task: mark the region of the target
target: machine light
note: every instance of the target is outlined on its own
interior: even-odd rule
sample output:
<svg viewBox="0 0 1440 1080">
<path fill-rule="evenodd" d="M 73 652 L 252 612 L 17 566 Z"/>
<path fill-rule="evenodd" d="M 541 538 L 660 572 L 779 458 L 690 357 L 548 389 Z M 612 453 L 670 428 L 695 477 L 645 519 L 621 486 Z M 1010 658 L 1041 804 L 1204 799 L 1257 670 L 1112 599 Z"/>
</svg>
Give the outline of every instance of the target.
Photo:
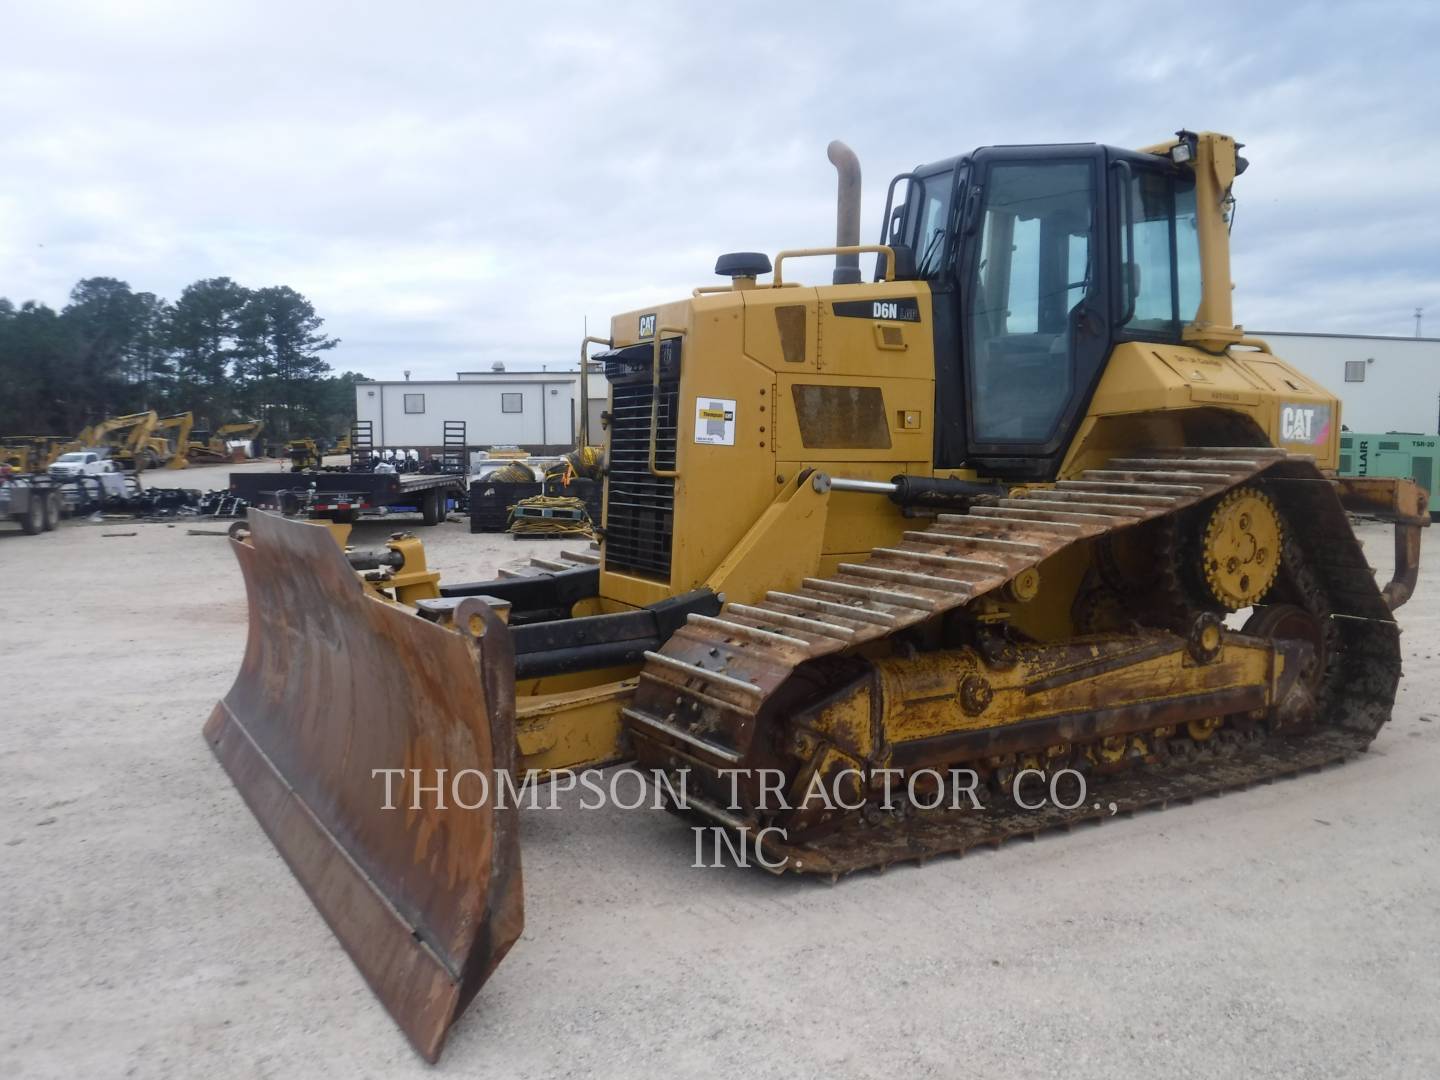
<svg viewBox="0 0 1440 1080">
<path fill-rule="evenodd" d="M 1177 142 L 1171 149 L 1170 154 L 1173 163 L 1180 165 L 1194 162 L 1198 154 L 1198 137 L 1195 133 L 1182 129 L 1176 132 Z"/>
</svg>

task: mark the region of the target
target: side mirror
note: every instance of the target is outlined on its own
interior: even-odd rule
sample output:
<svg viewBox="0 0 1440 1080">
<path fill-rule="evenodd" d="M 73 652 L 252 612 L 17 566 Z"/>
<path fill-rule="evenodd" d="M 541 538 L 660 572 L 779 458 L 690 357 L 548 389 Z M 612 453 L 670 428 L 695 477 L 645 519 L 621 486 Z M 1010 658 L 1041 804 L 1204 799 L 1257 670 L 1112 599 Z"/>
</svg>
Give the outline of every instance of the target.
<svg viewBox="0 0 1440 1080">
<path fill-rule="evenodd" d="M 983 188 L 977 184 L 969 188 L 966 197 L 963 214 L 961 220 L 961 231 L 966 234 L 972 233 L 979 223 L 983 192 Z"/>
<path fill-rule="evenodd" d="M 894 208 L 891 214 L 886 233 L 889 242 L 895 242 L 902 237 L 901 228 L 904 220 L 905 204 L 901 203 Z"/>
</svg>

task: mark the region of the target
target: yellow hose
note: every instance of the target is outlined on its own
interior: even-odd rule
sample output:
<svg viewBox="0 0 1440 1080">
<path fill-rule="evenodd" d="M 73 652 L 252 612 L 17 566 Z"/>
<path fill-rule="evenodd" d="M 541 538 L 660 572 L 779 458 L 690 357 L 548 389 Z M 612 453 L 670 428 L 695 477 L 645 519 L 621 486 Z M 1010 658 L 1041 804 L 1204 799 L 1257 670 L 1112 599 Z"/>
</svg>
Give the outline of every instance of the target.
<svg viewBox="0 0 1440 1080">
<path fill-rule="evenodd" d="M 572 478 L 599 479 L 603 451 L 601 447 L 585 446 L 563 455 L 559 462 L 546 469 L 546 479 L 560 478 L 566 487 Z"/>
<path fill-rule="evenodd" d="M 523 462 L 515 461 L 491 472 L 483 478 L 486 482 L 503 483 L 533 483 L 536 479 L 534 469 Z"/>
<path fill-rule="evenodd" d="M 583 500 L 574 497 L 538 495 L 521 500 L 509 508 L 507 531 L 516 536 L 566 535 L 594 537 L 593 528 Z M 579 518 L 529 517 L 517 512 L 522 508 L 579 511 Z"/>
</svg>

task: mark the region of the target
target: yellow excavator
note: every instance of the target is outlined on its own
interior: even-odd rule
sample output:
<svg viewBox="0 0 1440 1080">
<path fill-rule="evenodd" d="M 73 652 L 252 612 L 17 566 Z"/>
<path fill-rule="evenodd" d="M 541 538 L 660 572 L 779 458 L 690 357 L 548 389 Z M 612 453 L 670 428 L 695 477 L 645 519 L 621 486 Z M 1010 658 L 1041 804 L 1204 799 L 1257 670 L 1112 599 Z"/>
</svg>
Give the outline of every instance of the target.
<svg viewBox="0 0 1440 1080">
<path fill-rule="evenodd" d="M 182 468 L 186 466 L 186 452 L 194 417 L 188 412 L 160 418 L 153 410 L 109 418 L 85 428 L 74 438 L 55 436 L 7 436 L 0 440 L 0 456 L 14 467 L 24 470 L 44 471 L 63 453 L 90 448 L 107 450 L 120 467 L 133 469 Z"/>
<path fill-rule="evenodd" d="M 159 465 L 169 469 L 185 469 L 189 463 L 190 434 L 194 424 L 193 414 L 189 411 L 159 419 L 152 430 L 147 449 Z"/>
<path fill-rule="evenodd" d="M 150 436 L 159 420 L 157 413 L 152 410 L 110 417 L 82 430 L 77 437 L 82 446 L 108 449 L 111 457 L 123 468 L 140 469 L 157 467 L 160 461 L 149 444 Z"/>
<path fill-rule="evenodd" d="M 183 468 L 186 464 L 186 454 L 193 417 L 189 412 L 161 418 L 152 410 L 109 418 L 82 430 L 76 439 L 82 447 L 108 448 L 112 458 L 123 468 L 141 470 L 164 467 Z"/>
<path fill-rule="evenodd" d="M 608 379 L 600 545 L 489 582 L 441 584 L 415 539 L 399 536 L 377 552 L 346 551 L 325 527 L 251 511 L 248 535 L 233 541 L 250 599 L 250 635 L 240 674 L 204 729 L 216 755 L 379 997 L 424 1057 L 435 1060 L 449 1029 L 522 931 L 519 814 L 493 777 L 560 778 L 566 771 L 633 759 L 672 808 L 718 830 L 773 871 L 830 875 L 953 853 L 1129 809 L 1181 801 L 1320 767 L 1365 749 L 1389 717 L 1402 669 L 1394 614 L 1416 584 L 1426 495 L 1410 481 L 1336 478 L 1340 402 L 1234 323 L 1228 233 L 1244 161 L 1230 136 L 1183 131 L 1141 151 L 1097 145 L 995 146 L 911 170 L 890 181 L 878 244 L 859 243 L 859 162 L 842 143 L 829 147 L 840 178 L 835 246 L 719 258 L 724 283 L 614 317 L 607 338 L 585 340 Z M 1347 508 L 1395 522 L 1394 579 L 1377 586 L 1348 520 Z M 791 280 L 797 261 L 833 255 L 832 283 L 811 287 Z M 874 280 L 862 280 L 860 256 L 874 254 Z"/>
</svg>

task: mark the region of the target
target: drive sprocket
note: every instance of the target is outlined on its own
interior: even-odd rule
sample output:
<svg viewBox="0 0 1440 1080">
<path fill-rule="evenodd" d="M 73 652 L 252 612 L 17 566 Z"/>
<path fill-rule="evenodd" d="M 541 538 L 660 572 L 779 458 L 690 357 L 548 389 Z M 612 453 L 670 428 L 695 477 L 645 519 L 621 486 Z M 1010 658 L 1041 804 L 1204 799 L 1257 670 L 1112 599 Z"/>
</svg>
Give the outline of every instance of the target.
<svg viewBox="0 0 1440 1080">
<path fill-rule="evenodd" d="M 1269 496 L 1255 486 L 1247 485 L 1228 492 L 1216 503 L 1207 516 L 1200 554 L 1202 574 L 1213 598 L 1230 611 L 1237 610 L 1257 604 L 1270 589 L 1278 573 L 1283 540 L 1283 528 L 1279 514 Z"/>
</svg>

